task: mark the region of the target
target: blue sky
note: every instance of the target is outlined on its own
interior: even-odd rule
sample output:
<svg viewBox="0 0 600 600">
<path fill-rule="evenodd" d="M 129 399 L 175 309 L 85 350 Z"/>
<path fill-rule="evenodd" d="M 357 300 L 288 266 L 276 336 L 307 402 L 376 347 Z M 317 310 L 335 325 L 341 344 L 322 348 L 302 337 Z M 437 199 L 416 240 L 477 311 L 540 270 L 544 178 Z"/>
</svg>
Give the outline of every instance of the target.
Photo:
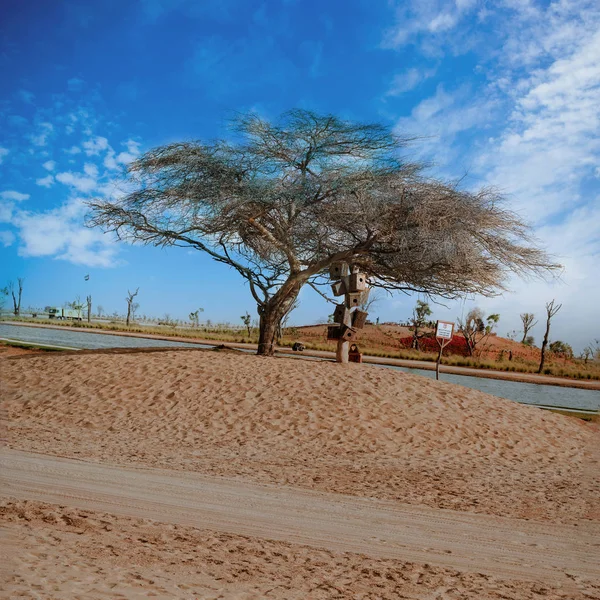
<svg viewBox="0 0 600 600">
<path fill-rule="evenodd" d="M 255 307 L 243 282 L 231 271 L 194 251 L 130 246 L 82 226 L 86 198 L 111 195 L 123 167 L 143 150 L 174 140 L 226 137 L 226 120 L 237 111 L 255 110 L 268 119 L 296 106 L 362 121 L 380 121 L 403 133 L 423 136 L 408 151 L 409 156 L 431 162 L 431 174 L 462 179 L 465 188 L 494 185 L 506 193 L 510 206 L 533 223 L 539 240 L 566 268 L 560 280 L 548 282 L 510 280 L 510 292 L 496 299 L 471 298 L 435 307 L 435 318 L 454 319 L 474 304 L 501 315 L 500 334 L 518 328 L 520 311 L 543 316 L 545 302 L 555 297 L 564 306 L 554 321 L 552 338 L 567 340 L 578 350 L 600 334 L 598 269 L 600 248 L 600 5 L 589 0 L 565 0 L 551 3 L 522 0 L 453 0 L 400 2 L 283 0 L 266 2 L 166 0 L 58 2 L 5 0 L 0 9 L 0 257 L 3 283 L 18 276 L 26 277 L 24 305 L 58 304 L 89 293 L 107 312 L 124 311 L 126 290 L 140 287 L 141 313 L 182 317 L 202 306 L 205 320 L 237 322 L 246 310 L 255 315 Z M 330 311 L 327 304 L 307 289 L 291 321 L 308 324 L 324 319 Z M 406 320 L 416 298 L 397 296 L 383 298 L 375 312 L 382 320 Z M 539 342 L 543 331 L 539 324 L 534 333 Z"/>
</svg>

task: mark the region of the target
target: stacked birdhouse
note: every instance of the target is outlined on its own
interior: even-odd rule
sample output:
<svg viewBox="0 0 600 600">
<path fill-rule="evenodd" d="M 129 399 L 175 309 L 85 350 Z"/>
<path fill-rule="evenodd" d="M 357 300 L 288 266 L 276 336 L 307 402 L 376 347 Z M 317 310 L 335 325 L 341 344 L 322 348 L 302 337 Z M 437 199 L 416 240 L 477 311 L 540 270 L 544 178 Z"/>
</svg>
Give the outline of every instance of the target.
<svg viewBox="0 0 600 600">
<path fill-rule="evenodd" d="M 333 263 L 330 268 L 330 278 L 334 281 L 331 285 L 333 294 L 337 297 L 344 297 L 344 301 L 337 305 L 334 312 L 333 324 L 328 325 L 327 340 L 338 340 L 338 344 L 350 341 L 357 350 L 351 354 L 350 359 L 357 362 L 361 362 L 361 356 L 355 343 L 359 330 L 363 328 L 366 323 L 368 313 L 360 308 L 368 301 L 369 291 L 366 274 L 360 271 L 358 267 L 349 265 L 345 263 Z"/>
</svg>

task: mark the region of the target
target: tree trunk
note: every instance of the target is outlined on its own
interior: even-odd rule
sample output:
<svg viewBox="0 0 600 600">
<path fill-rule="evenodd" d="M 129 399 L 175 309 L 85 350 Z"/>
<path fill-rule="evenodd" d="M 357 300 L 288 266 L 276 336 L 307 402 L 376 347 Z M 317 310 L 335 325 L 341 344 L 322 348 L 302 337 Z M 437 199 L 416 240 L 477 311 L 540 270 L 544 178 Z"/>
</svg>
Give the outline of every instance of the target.
<svg viewBox="0 0 600 600">
<path fill-rule="evenodd" d="M 541 350 L 541 358 L 539 367 L 537 373 L 541 374 L 544 366 L 545 358 L 545 353 L 548 342 L 549 333 L 550 329 L 550 316 L 547 321 L 547 325 L 542 345 Z"/>
<path fill-rule="evenodd" d="M 126 320 L 126 326 L 128 326 L 130 325 L 131 311 L 131 305 L 132 304 L 128 303 L 127 315 Z"/>
<path fill-rule="evenodd" d="M 87 300 L 87 322 L 90 323 L 91 323 L 92 302 L 92 297 L 88 295 Z"/>
<path fill-rule="evenodd" d="M 287 280 L 273 297 L 259 308 L 259 337 L 257 355 L 272 356 L 275 350 L 275 342 L 280 325 L 282 320 L 296 299 L 303 283 L 293 280 Z"/>
<path fill-rule="evenodd" d="M 258 355 L 271 356 L 274 354 L 275 346 L 275 340 L 278 324 L 282 316 L 278 317 L 277 312 L 273 310 L 270 311 L 264 310 L 260 316 L 258 348 L 257 353 Z"/>
<path fill-rule="evenodd" d="M 411 348 L 418 351 L 419 349 L 418 334 L 419 330 L 419 326 L 415 323 L 413 321 L 413 338 L 411 346 Z"/>
</svg>

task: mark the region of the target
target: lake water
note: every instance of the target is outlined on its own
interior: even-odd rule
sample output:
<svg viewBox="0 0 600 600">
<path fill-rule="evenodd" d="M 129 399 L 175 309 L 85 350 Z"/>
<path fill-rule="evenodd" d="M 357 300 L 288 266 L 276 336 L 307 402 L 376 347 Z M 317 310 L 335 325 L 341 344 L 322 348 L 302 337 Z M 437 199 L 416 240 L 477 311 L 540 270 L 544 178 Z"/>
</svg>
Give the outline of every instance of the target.
<svg viewBox="0 0 600 600">
<path fill-rule="evenodd" d="M 518 382 L 496 379 L 449 374 L 441 372 L 439 380 L 461 385 L 522 403 L 543 406 L 561 407 L 571 409 L 600 410 L 600 391 L 566 387 Z M 389 366 L 385 367 L 435 379 L 435 371 Z"/>
<path fill-rule="evenodd" d="M 214 347 L 209 345 L 126 336 L 74 331 L 49 328 L 9 325 L 0 323 L 0 338 L 69 348 L 86 349 L 128 348 L 175 347 L 208 348 Z"/>
<path fill-rule="evenodd" d="M 556 386 L 535 384 L 451 374 L 440 373 L 440 380 L 476 389 L 497 396 L 527 404 L 589 410 L 600 410 L 600 391 Z M 210 348 L 214 345 L 201 344 L 105 334 L 36 327 L 0 324 L 0 338 L 72 348 L 85 349 L 169 347 Z M 383 365 L 376 365 L 381 367 L 394 369 L 435 379 L 435 371 Z M 297 358 L 303 358 L 302 354 L 293 354 Z"/>
</svg>

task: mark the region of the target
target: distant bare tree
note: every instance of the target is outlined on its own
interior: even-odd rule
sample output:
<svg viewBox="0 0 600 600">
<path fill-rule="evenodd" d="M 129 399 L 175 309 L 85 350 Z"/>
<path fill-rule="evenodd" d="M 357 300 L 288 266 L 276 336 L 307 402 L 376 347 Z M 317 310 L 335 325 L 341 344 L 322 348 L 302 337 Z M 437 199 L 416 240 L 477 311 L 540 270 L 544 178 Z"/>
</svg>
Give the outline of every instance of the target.
<svg viewBox="0 0 600 600">
<path fill-rule="evenodd" d="M 454 298 L 467 294 L 495 295 L 510 273 L 539 275 L 558 268 L 533 243 L 528 226 L 514 213 L 506 209 L 499 194 L 488 188 L 475 192 L 459 189 L 458 185 L 423 176 L 423 165 L 405 162 L 399 153 L 410 140 L 381 125 L 356 123 L 304 110 L 293 110 L 274 123 L 253 114 L 238 117 L 234 123 L 239 135 L 234 141 L 172 143 L 149 151 L 127 166 L 129 193 L 108 200 L 104 198 L 89 201 L 88 225 L 115 232 L 119 238 L 157 246 L 190 246 L 235 269 L 248 283 L 260 316 L 258 354 L 272 355 L 278 325 L 289 310 L 304 284 L 329 285 L 328 278 L 322 276 L 332 263 L 342 261 L 354 264 L 370 278 L 374 287 Z"/>
<path fill-rule="evenodd" d="M 458 330 L 465 338 L 470 356 L 473 356 L 478 345 L 486 339 L 493 331 L 500 318 L 500 314 L 490 314 L 484 321 L 484 316 L 483 311 L 479 308 L 475 308 L 470 310 L 465 319 L 458 319 Z"/>
<path fill-rule="evenodd" d="M 8 290 L 12 296 L 13 304 L 13 312 L 15 316 L 20 316 L 21 304 L 22 295 L 24 282 L 24 278 L 17 278 L 17 282 L 16 287 L 13 281 L 9 282 L 8 286 Z"/>
<path fill-rule="evenodd" d="M 77 318 L 78 320 L 82 320 L 82 312 L 84 305 L 84 304 L 81 300 L 81 298 L 78 294 L 73 302 L 67 303 L 69 307 L 76 311 L 77 311 Z"/>
<path fill-rule="evenodd" d="M 246 314 L 241 316 L 241 319 L 245 326 L 246 326 L 248 335 L 249 337 L 251 334 L 251 316 L 247 311 Z"/>
<path fill-rule="evenodd" d="M 523 334 L 521 342 L 524 345 L 528 336 L 529 331 L 537 324 L 537 321 L 534 321 L 535 317 L 533 313 L 524 313 L 520 314 L 523 325 Z"/>
<path fill-rule="evenodd" d="M 561 308 L 562 304 L 555 305 L 555 300 L 553 299 L 552 301 L 546 304 L 547 317 L 546 328 L 541 349 L 541 355 L 540 364 L 537 372 L 541 374 L 544 366 L 546 349 L 548 342 L 551 320 L 557 313 Z"/>
<path fill-rule="evenodd" d="M 103 316 L 104 310 L 103 306 L 99 305 L 97 307 L 97 314 L 99 318 Z"/>
<path fill-rule="evenodd" d="M 413 312 L 410 321 L 410 328 L 413 333 L 413 337 L 411 347 L 416 350 L 419 350 L 419 340 L 425 334 L 419 334 L 420 329 L 425 325 L 427 319 L 432 313 L 429 304 L 421 300 L 417 300 L 416 306 L 413 308 Z"/>
<path fill-rule="evenodd" d="M 584 348 L 580 356 L 584 361 L 586 365 L 590 359 L 594 360 L 595 359 L 600 359 L 600 340 L 595 340 Z"/>
<path fill-rule="evenodd" d="M 370 294 L 364 296 L 364 298 L 359 307 L 363 311 L 368 313 L 372 312 L 375 307 L 381 302 L 382 298 L 382 294 L 380 290 L 376 289 L 377 290 L 372 290 Z"/>
<path fill-rule="evenodd" d="M 89 323 L 91 322 L 92 304 L 92 297 L 93 296 L 89 295 L 86 297 L 87 313 L 87 322 Z"/>
<path fill-rule="evenodd" d="M 5 288 L 0 288 L 0 310 L 1 312 L 4 308 L 4 303 L 9 293 L 9 291 L 8 287 L 3 287 Z"/>
<path fill-rule="evenodd" d="M 199 308 L 195 311 L 189 314 L 189 318 L 191 322 L 193 327 L 197 328 L 199 325 L 199 315 L 201 312 L 205 312 L 203 308 Z"/>
<path fill-rule="evenodd" d="M 140 305 L 134 302 L 134 298 L 138 295 L 139 291 L 139 286 L 133 293 L 128 290 L 126 300 L 127 304 L 127 308 L 126 325 L 129 326 L 131 320 L 134 316 L 136 310 Z"/>
</svg>

